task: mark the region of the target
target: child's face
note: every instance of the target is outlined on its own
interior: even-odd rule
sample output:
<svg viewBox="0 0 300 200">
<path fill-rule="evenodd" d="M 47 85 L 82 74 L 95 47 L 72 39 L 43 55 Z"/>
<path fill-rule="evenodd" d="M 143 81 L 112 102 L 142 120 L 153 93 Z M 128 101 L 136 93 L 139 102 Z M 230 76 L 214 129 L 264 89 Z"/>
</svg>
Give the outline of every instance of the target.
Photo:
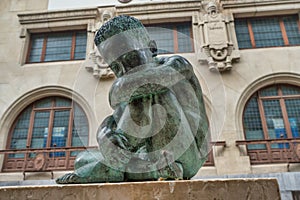
<svg viewBox="0 0 300 200">
<path fill-rule="evenodd" d="M 104 59 L 114 72 L 118 78 L 123 75 L 127 72 L 136 67 L 141 65 L 146 64 L 147 60 L 146 49 L 150 48 L 141 41 L 136 38 L 132 37 L 132 34 L 128 34 L 128 32 L 124 32 L 114 36 L 101 43 L 98 47 L 99 50 Z"/>
</svg>

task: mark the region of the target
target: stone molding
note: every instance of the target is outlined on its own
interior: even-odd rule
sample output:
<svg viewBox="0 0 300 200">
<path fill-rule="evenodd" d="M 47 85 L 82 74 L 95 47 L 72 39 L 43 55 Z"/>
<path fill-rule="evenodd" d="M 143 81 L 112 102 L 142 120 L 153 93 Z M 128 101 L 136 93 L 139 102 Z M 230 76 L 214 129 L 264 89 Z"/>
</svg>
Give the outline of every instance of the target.
<svg viewBox="0 0 300 200">
<path fill-rule="evenodd" d="M 273 13 L 277 15 L 282 14 L 292 14 L 299 13 L 300 5 L 300 1 L 298 0 L 286 0 L 282 1 L 274 0 L 262 0 L 258 1 L 254 0 L 239 0 L 235 1 L 229 0 L 231 1 L 222 1 L 221 3 L 222 7 L 226 10 L 230 10 L 236 17 L 245 17 L 260 16 L 269 15 Z"/>
<path fill-rule="evenodd" d="M 116 6 L 116 7 L 118 14 L 143 15 L 148 14 L 171 13 L 176 12 L 177 12 L 200 11 L 201 1 L 179 1 L 171 2 L 173 1 L 169 1 L 167 2 L 156 2 L 144 4 L 138 4 L 124 5 Z"/>
<path fill-rule="evenodd" d="M 149 14 L 172 13 L 176 12 L 199 11 L 201 6 L 201 1 L 177 1 L 175 2 L 158 2 L 141 4 L 118 5 L 109 7 L 89 8 L 77 10 L 66 10 L 50 11 L 38 12 L 22 13 L 18 14 L 20 24 L 22 25 L 34 23 L 54 22 L 59 21 L 83 19 L 96 19 L 101 11 L 102 10 L 110 10 L 115 9 L 119 16 L 120 15 L 125 14 L 130 15 Z"/>
<path fill-rule="evenodd" d="M 222 2 L 222 6 L 224 9 L 231 8 L 251 7 L 264 6 L 269 5 L 273 6 L 273 10 L 274 9 L 274 5 L 278 5 L 291 4 L 296 5 L 294 4 L 300 3 L 298 0 L 286 0 L 282 1 L 274 0 L 259 0 L 261 1 L 253 0 L 239 0 L 231 1 L 233 0 L 225 1 L 223 0 Z"/>
<path fill-rule="evenodd" d="M 90 9 L 71 10 L 55 11 L 54 11 L 30 13 L 22 13 L 18 14 L 20 24 L 22 25 L 34 23 L 54 22 L 58 21 L 75 20 L 91 19 L 95 19 L 98 15 L 98 10 L 94 8 Z"/>
</svg>

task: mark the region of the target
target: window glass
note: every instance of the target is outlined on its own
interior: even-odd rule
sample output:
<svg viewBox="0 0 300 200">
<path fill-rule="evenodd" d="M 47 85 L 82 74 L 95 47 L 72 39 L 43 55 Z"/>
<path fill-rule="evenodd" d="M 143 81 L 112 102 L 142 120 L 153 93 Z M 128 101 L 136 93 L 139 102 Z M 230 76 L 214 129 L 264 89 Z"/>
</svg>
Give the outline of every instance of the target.
<svg viewBox="0 0 300 200">
<path fill-rule="evenodd" d="M 185 24 L 182 24 L 177 26 L 178 36 L 178 52 L 192 52 L 193 50 L 192 42 L 191 31 L 191 26 L 189 26 Z"/>
<path fill-rule="evenodd" d="M 244 129 L 246 133 L 246 139 L 249 140 L 253 140 L 264 139 L 264 135 L 263 134 L 261 120 L 258 106 L 256 97 L 252 97 L 248 103 L 244 112 Z M 264 149 L 266 148 L 265 145 L 261 144 L 255 144 L 251 145 L 248 145 L 248 148 L 251 149 Z"/>
<path fill-rule="evenodd" d="M 45 111 L 41 112 L 35 112 L 33 130 L 32 135 L 31 148 L 39 148 L 46 147 L 48 130 L 50 113 L 49 111 Z"/>
<path fill-rule="evenodd" d="M 258 19 L 252 19 L 250 20 L 255 40 L 256 47 L 266 47 L 279 46 L 283 46 L 284 44 L 281 31 L 279 22 L 277 18 L 262 18 Z"/>
<path fill-rule="evenodd" d="M 45 37 L 45 35 L 33 35 L 31 38 L 31 45 L 29 61 L 32 62 L 40 62 L 42 53 L 43 45 Z"/>
<path fill-rule="evenodd" d="M 279 100 L 263 100 L 263 104 L 265 115 L 266 121 L 267 119 L 267 124 L 268 134 L 270 139 L 280 139 L 287 138 L 287 134 L 285 125 Z M 282 144 L 272 144 L 271 147 L 274 148 L 283 148 L 286 147 Z"/>
<path fill-rule="evenodd" d="M 280 88 L 282 88 L 282 91 L 283 95 L 300 95 L 300 89 L 294 86 L 286 86 L 284 85 Z"/>
<path fill-rule="evenodd" d="M 47 142 L 47 138 L 49 122 L 50 112 L 48 111 L 44 111 L 46 112 L 35 112 L 33 128 L 32 135 L 31 143 L 30 147 L 33 148 L 41 148 L 46 147 Z M 36 155 L 35 153 L 31 153 L 30 156 L 31 157 L 35 157 Z"/>
<path fill-rule="evenodd" d="M 48 36 L 47 40 L 47 44 L 45 56 L 45 60 L 44 61 L 66 60 L 70 60 L 71 58 L 72 38 L 72 33 L 55 33 L 57 34 L 52 34 Z"/>
<path fill-rule="evenodd" d="M 288 37 L 289 43 L 291 45 L 299 45 L 300 43 L 300 30 L 298 22 L 299 18 L 298 15 L 294 15 L 292 16 L 287 16 L 283 17 L 283 20 L 285 27 L 286 32 Z"/>
<path fill-rule="evenodd" d="M 247 20 L 237 19 L 235 21 L 235 26 L 236 34 L 238 42 L 239 49 L 240 48 L 250 48 L 252 47 L 249 33 L 248 29 Z"/>
<path fill-rule="evenodd" d="M 19 117 L 13 130 L 10 145 L 10 149 L 25 149 L 27 144 L 27 139 L 28 131 L 30 123 L 30 117 L 32 109 L 32 106 L 30 106 L 26 109 L 25 109 Z M 24 154 L 9 154 L 10 159 L 11 158 L 15 157 L 16 158 L 24 158 Z"/>
<path fill-rule="evenodd" d="M 293 138 L 294 137 L 300 137 L 299 133 L 300 127 L 300 99 L 288 99 L 284 101 L 286 102 L 285 103 L 289 119 L 290 126 Z"/>
<path fill-rule="evenodd" d="M 68 133 L 69 120 L 70 116 L 70 111 L 68 110 L 64 110 L 60 111 L 55 111 L 54 114 L 54 119 L 51 137 L 51 147 L 62 147 L 66 146 L 67 139 Z M 65 153 L 63 152 L 56 152 L 54 153 L 50 153 L 50 157 L 55 156 L 65 156 Z"/>
<path fill-rule="evenodd" d="M 77 105 L 75 105 L 74 108 L 74 115 L 72 133 L 72 140 L 71 142 L 73 147 L 82 146 L 86 146 L 88 143 L 88 122 L 82 109 Z M 72 156 L 76 156 L 78 153 L 78 151 L 74 151 L 70 153 Z"/>
<path fill-rule="evenodd" d="M 192 35 L 191 24 L 189 23 L 171 23 L 169 24 L 157 24 L 146 26 L 147 29 L 149 33 L 151 39 L 156 41 L 158 49 L 158 54 L 171 53 L 180 53 L 193 52 Z"/>
<path fill-rule="evenodd" d="M 174 38 L 173 31 L 171 27 L 171 26 L 166 25 L 162 25 L 158 27 L 156 27 L 152 26 L 147 29 L 149 33 L 151 39 L 156 41 L 157 46 L 158 50 L 158 54 L 165 53 L 173 53 L 174 51 Z"/>
<path fill-rule="evenodd" d="M 48 98 L 44 99 L 43 99 L 36 102 L 35 105 L 36 108 L 44 108 L 51 107 L 52 99 Z"/>
<path fill-rule="evenodd" d="M 264 89 L 263 88 L 260 92 L 260 96 L 277 96 L 278 94 L 277 86 L 271 86 L 273 87 L 268 87 Z"/>
<path fill-rule="evenodd" d="M 58 107 L 70 107 L 71 105 L 71 100 L 60 97 L 56 97 L 55 100 L 55 106 Z"/>
<path fill-rule="evenodd" d="M 75 60 L 84 59 L 85 59 L 86 53 L 87 34 L 84 32 L 77 32 L 76 35 L 76 42 L 75 46 L 76 45 L 74 57 Z"/>
</svg>

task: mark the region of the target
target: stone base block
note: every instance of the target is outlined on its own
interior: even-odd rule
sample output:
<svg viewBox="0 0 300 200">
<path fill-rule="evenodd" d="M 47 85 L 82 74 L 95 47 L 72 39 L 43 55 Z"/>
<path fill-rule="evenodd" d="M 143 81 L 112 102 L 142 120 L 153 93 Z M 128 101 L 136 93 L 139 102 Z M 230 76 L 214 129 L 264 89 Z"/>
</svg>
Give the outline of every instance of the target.
<svg viewBox="0 0 300 200">
<path fill-rule="evenodd" d="M 261 200 L 275 200 L 280 199 L 279 187 L 276 179 L 227 179 L 225 180 L 200 180 L 178 181 L 164 181 L 142 182 L 111 183 L 95 184 L 54 185 L 40 186 L 42 185 L 28 186 L 20 186 L 0 187 L 0 199 L 29 200 L 35 200 L 39 199 L 44 200 L 96 200 L 153 200 L 204 200 Z"/>
</svg>

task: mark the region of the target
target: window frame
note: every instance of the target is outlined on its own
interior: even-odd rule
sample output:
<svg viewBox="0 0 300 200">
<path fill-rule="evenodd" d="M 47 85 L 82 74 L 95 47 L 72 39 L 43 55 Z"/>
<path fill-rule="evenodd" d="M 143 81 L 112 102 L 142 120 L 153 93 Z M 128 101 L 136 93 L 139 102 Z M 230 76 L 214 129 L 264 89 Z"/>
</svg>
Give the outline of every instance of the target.
<svg viewBox="0 0 300 200">
<path fill-rule="evenodd" d="M 38 32 L 30 33 L 29 36 L 29 43 L 28 45 L 26 57 L 25 64 L 44 63 L 52 62 L 69 61 L 83 60 L 86 58 L 80 59 L 75 59 L 76 41 L 76 34 L 79 33 L 86 33 L 86 37 L 85 54 L 85 58 L 87 53 L 87 49 L 88 43 L 87 45 L 88 38 L 88 34 L 87 30 L 83 29 L 76 29 L 74 30 L 70 30 L 47 32 Z M 47 46 L 47 44 L 49 36 L 56 34 L 58 33 L 72 33 L 71 43 L 70 50 L 70 59 L 62 59 L 47 61 L 45 61 Z M 41 35 L 43 36 L 43 40 L 42 51 L 40 55 L 40 60 L 36 62 L 34 61 L 35 62 L 30 61 L 30 56 L 32 51 L 33 36 L 37 36 L 35 35 Z"/>
<path fill-rule="evenodd" d="M 74 110 L 76 106 L 82 111 L 86 118 L 87 132 L 86 134 L 87 144 L 88 145 L 90 137 L 89 131 L 90 129 L 87 116 L 85 112 L 79 104 L 66 97 L 56 95 L 42 98 L 35 101 L 24 108 L 18 115 L 15 119 L 10 129 L 6 143 L 6 151 L 9 153 L 5 153 L 4 160 L 2 167 L 2 172 L 34 171 L 48 171 L 65 170 L 69 170 L 74 168 L 74 161 L 77 155 L 72 155 L 72 151 L 73 152 L 79 151 L 86 148 L 86 146 L 72 146 L 72 140 L 74 137 L 73 130 L 74 126 Z M 46 111 L 50 112 L 49 113 L 48 124 L 48 132 L 46 146 L 42 148 L 32 148 L 30 147 L 32 143 L 34 123 L 36 119 L 34 113 Z M 59 147 L 51 146 L 51 142 L 53 133 L 52 131 L 54 127 L 55 113 L 57 111 L 65 111 L 69 111 L 68 127 L 68 131 L 66 134 L 66 139 L 65 146 Z M 26 147 L 23 149 L 12 149 L 11 144 L 13 136 L 13 133 L 18 122 L 18 120 L 25 110 L 29 108 L 30 106 L 31 108 L 29 121 L 29 125 L 27 131 Z M 48 160 L 50 167 L 48 165 L 41 170 L 36 170 L 33 165 L 35 159 L 39 154 L 43 154 L 46 160 Z M 42 100 L 47 98 L 51 99 L 51 107 L 39 108 L 35 107 L 36 103 Z M 70 106 L 55 106 L 55 102 L 57 98 L 59 98 L 70 101 Z M 12 154 L 24 154 L 24 157 L 19 158 L 15 157 L 10 158 L 9 155 Z M 15 168 L 9 168 L 8 163 L 10 161 L 15 162 Z M 59 153 L 64 152 L 64 155 L 55 156 L 55 152 Z M 18 167 L 18 162 L 22 163 L 23 167 Z M 30 154 L 35 153 L 36 155 L 31 158 Z M 59 162 L 64 164 L 59 166 Z M 26 150 L 26 153 L 23 151 Z"/>
<path fill-rule="evenodd" d="M 287 34 L 285 25 L 283 19 L 284 17 L 288 17 L 297 16 L 297 22 L 299 34 L 300 34 L 300 18 L 298 14 L 290 14 L 286 15 L 283 15 L 267 16 L 251 17 L 247 17 L 235 18 L 235 21 L 240 20 L 246 21 L 251 47 L 245 48 L 240 48 L 239 46 L 239 49 L 244 49 L 263 48 L 267 48 L 282 47 L 295 46 L 299 46 L 300 44 L 295 44 L 291 45 L 289 42 L 289 39 Z M 279 23 L 280 29 L 281 31 L 282 41 L 284 45 L 280 46 L 270 46 L 256 47 L 255 34 L 254 36 L 253 27 L 250 20 L 255 19 L 271 19 L 269 18 L 277 19 Z M 237 42 L 239 42 L 238 40 L 237 38 Z M 235 28 L 236 30 L 236 25 Z"/>
<path fill-rule="evenodd" d="M 195 53 L 194 40 L 193 29 L 192 22 L 190 21 L 183 21 L 181 22 L 164 22 L 148 24 L 144 24 L 145 27 L 154 27 L 161 28 L 161 27 L 166 25 L 168 26 L 172 25 L 173 29 L 172 28 L 173 40 L 173 51 L 171 52 L 166 53 L 160 52 L 159 55 L 170 54 L 174 54 L 181 53 L 179 54 L 188 53 Z M 191 51 L 189 52 L 179 52 L 178 36 L 177 32 L 177 26 L 179 26 L 180 25 L 189 25 L 190 29 L 190 32 L 189 30 L 190 35 Z M 151 36 L 150 34 L 150 39 L 152 39 Z M 157 46 L 159 46 L 158 43 Z"/>
<path fill-rule="evenodd" d="M 260 164 L 277 163 L 296 162 L 300 162 L 300 155 L 298 151 L 300 150 L 300 136 L 296 137 L 293 136 L 293 133 L 290 125 L 288 113 L 285 101 L 292 99 L 300 99 L 300 94 L 286 95 L 283 94 L 282 87 L 296 87 L 300 90 L 300 86 L 289 84 L 274 84 L 261 88 L 253 93 L 246 103 L 243 112 L 242 119 L 243 127 L 243 131 L 245 139 L 244 141 L 236 141 L 237 145 L 246 145 L 251 164 Z M 263 100 L 278 100 L 286 134 L 287 138 L 270 138 L 268 129 L 267 120 L 265 116 L 265 109 L 263 104 Z M 256 94 L 258 108 L 262 130 L 263 135 L 264 139 L 247 139 L 245 124 L 245 118 L 244 118 L 247 106 L 250 101 Z M 276 87 L 277 95 L 267 96 L 262 96 L 261 93 L 264 89 L 270 88 L 272 87 Z M 249 149 L 249 145 L 263 145 L 266 147 L 262 148 Z M 272 144 L 281 144 L 281 147 L 272 147 Z"/>
</svg>

